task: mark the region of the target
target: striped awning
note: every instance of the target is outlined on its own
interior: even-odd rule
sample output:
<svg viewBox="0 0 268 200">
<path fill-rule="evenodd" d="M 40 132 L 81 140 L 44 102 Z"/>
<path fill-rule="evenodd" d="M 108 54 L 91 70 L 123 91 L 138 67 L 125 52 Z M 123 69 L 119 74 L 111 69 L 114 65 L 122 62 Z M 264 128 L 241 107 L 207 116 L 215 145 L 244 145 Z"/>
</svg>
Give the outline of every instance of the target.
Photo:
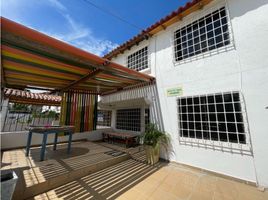
<svg viewBox="0 0 268 200">
<path fill-rule="evenodd" d="M 126 87 L 144 82 L 149 82 L 155 79 L 148 75 L 140 73 L 85 51 L 31 29 L 2 17 L 1 18 L 1 26 L 2 30 L 1 37 L 2 74 L 1 81 L 2 87 L 17 88 L 50 88 L 54 90 L 63 92 L 72 90 L 79 91 L 89 91 L 96 94 L 104 94 L 108 92 L 121 90 Z"/>
<path fill-rule="evenodd" d="M 58 106 L 62 105 L 61 104 L 62 98 L 61 96 L 47 94 L 45 93 L 33 93 L 29 91 L 18 90 L 18 89 L 5 88 L 4 90 L 4 94 L 5 98 L 9 98 L 9 102 L 26 104 L 39 105 Z"/>
</svg>

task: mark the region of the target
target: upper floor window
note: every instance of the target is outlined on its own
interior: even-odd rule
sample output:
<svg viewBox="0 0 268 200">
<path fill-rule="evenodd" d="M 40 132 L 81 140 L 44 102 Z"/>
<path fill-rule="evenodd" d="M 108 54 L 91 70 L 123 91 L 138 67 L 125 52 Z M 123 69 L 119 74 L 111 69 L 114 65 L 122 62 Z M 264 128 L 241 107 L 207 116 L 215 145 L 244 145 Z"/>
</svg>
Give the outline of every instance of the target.
<svg viewBox="0 0 268 200">
<path fill-rule="evenodd" d="M 228 15 L 225 7 L 222 7 L 199 19 L 194 21 L 188 25 L 181 28 L 174 32 L 174 41 L 175 61 L 178 62 L 205 52 L 219 48 L 227 45 L 231 43 L 229 26 L 228 21 Z"/>
<path fill-rule="evenodd" d="M 148 68 L 148 48 L 147 46 L 135 52 L 127 57 L 127 67 L 131 69 L 133 69 L 137 71 L 140 71 Z"/>
</svg>

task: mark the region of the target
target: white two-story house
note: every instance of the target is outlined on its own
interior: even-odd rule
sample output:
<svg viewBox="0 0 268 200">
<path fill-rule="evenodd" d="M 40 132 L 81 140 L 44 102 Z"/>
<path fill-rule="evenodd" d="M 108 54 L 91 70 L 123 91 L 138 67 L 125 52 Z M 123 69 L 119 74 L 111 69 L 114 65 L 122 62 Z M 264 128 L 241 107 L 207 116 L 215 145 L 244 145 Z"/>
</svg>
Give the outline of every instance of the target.
<svg viewBox="0 0 268 200">
<path fill-rule="evenodd" d="M 171 147 L 168 155 L 163 153 L 162 157 L 169 160 L 255 183 L 260 187 L 268 187 L 268 0 L 195 0 L 176 10 L 105 56 L 112 61 L 141 72 L 150 74 L 156 78 L 155 84 L 132 88 L 102 97 L 100 105 L 104 108 L 112 111 L 112 127 L 118 130 L 125 130 L 142 132 L 149 121 L 156 123 L 171 136 Z"/>
</svg>

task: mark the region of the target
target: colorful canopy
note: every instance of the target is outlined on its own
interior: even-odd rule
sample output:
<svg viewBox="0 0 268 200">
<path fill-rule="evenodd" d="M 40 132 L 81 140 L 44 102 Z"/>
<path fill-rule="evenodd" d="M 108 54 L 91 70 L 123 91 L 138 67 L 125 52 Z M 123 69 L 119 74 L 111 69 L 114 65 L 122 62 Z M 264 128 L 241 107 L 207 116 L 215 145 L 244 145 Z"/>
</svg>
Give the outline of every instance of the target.
<svg viewBox="0 0 268 200">
<path fill-rule="evenodd" d="M 198 10 L 203 8 L 206 5 L 213 1 L 211 0 L 190 0 L 183 6 L 179 7 L 168 15 L 162 18 L 154 24 L 143 30 L 137 35 L 127 41 L 110 52 L 105 55 L 104 54 L 104 58 L 111 59 L 119 54 L 123 53 L 126 50 L 130 49 L 130 48 L 138 43 L 142 42 L 143 40 L 147 40 L 154 35 L 165 29 L 175 23 L 182 20 L 185 17 Z"/>
<path fill-rule="evenodd" d="M 75 132 L 80 132 L 91 131 L 96 129 L 97 111 L 97 95 L 89 93 L 64 92 L 63 95 L 61 106 L 60 124 L 63 125 L 71 125 L 75 126 Z"/>
<path fill-rule="evenodd" d="M 1 82 L 2 86 L 17 88 L 50 88 L 60 92 L 73 90 L 82 92 L 87 91 L 97 94 L 104 94 L 108 92 L 120 90 L 128 86 L 144 82 L 149 82 L 155 79 L 151 76 L 129 69 L 120 65 L 77 48 L 36 31 L 14 22 L 2 17 L 1 18 L 1 26 L 2 30 L 1 39 L 1 49 L 2 63 L 1 67 L 2 73 Z"/>
</svg>

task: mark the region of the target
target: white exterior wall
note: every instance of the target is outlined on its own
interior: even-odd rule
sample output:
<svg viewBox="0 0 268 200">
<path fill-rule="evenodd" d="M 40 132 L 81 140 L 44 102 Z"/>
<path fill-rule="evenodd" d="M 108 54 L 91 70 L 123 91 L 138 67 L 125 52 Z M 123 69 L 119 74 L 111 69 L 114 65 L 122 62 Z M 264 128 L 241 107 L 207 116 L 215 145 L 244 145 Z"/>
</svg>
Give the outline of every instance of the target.
<svg viewBox="0 0 268 200">
<path fill-rule="evenodd" d="M 26 147 L 28 135 L 28 131 L 21 131 L 17 132 L 4 132 L 0 133 L 1 141 L 1 150 Z M 88 132 L 77 133 L 73 134 L 72 140 L 74 141 L 77 140 L 86 139 L 90 141 L 97 141 L 102 140 L 102 133 L 104 130 L 106 131 L 111 129 L 99 129 L 94 131 Z M 41 145 L 42 143 L 43 135 L 41 134 L 33 133 L 31 144 L 32 145 Z M 55 134 L 49 134 L 47 140 L 47 144 L 54 143 L 54 138 Z M 58 142 L 67 142 L 68 140 L 68 136 L 59 136 L 58 138 Z"/>
<path fill-rule="evenodd" d="M 169 157 L 173 161 L 190 165 L 246 180 L 256 182 L 261 186 L 268 187 L 268 91 L 268 4 L 267 0 L 227 0 L 227 5 L 230 16 L 235 46 L 234 50 L 228 51 L 184 64 L 177 64 L 173 62 L 173 51 L 172 43 L 173 33 L 181 22 L 179 22 L 158 33 L 148 40 L 118 56 L 112 60 L 124 65 L 126 56 L 143 47 L 145 42 L 149 46 L 150 68 L 151 74 L 156 76 L 158 90 L 165 131 L 171 134 L 172 138 L 173 153 Z M 176 97 L 166 97 L 166 89 L 171 87 L 181 86 L 183 89 L 183 96 L 214 93 L 228 91 L 241 91 L 245 98 L 248 119 L 253 151 L 253 156 L 220 151 L 191 146 L 186 146 L 179 143 L 178 124 Z M 224 3 L 224 0 L 214 0 L 208 7 L 218 3 Z M 200 10 L 183 19 L 184 20 L 204 11 Z"/>
</svg>

